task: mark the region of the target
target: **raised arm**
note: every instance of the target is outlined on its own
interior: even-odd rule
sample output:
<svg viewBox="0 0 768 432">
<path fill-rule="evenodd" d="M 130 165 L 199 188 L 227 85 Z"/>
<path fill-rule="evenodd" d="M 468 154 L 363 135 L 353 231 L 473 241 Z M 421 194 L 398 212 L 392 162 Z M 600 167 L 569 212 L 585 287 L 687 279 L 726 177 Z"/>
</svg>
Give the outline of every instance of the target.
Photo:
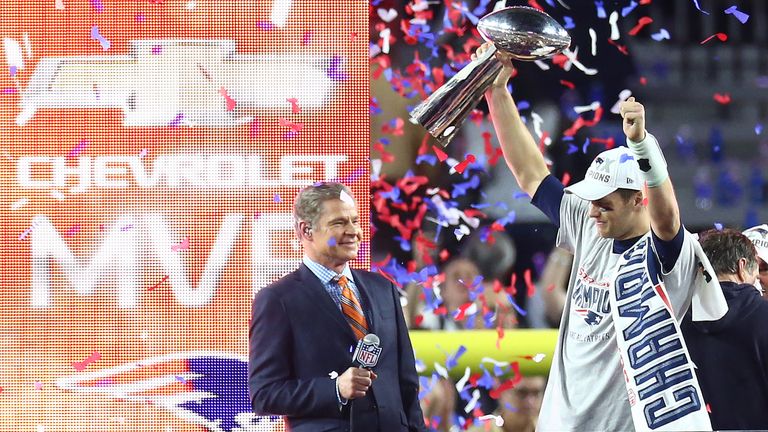
<svg viewBox="0 0 768 432">
<path fill-rule="evenodd" d="M 679 230 L 681 225 L 678 205 L 667 169 L 667 165 L 657 141 L 653 135 L 647 133 L 645 129 L 645 115 L 643 105 L 635 101 L 634 97 L 631 97 L 620 105 L 620 112 L 623 118 L 623 129 L 627 139 L 627 145 L 639 164 L 643 178 L 646 182 L 647 188 L 648 207 L 651 220 L 651 229 L 661 240 L 670 241 L 675 237 Z"/>
<path fill-rule="evenodd" d="M 497 51 L 496 56 L 505 65 L 485 95 L 490 111 L 490 115 L 506 161 L 517 181 L 521 189 L 532 197 L 542 181 L 549 173 L 545 160 L 526 126 L 522 121 L 513 99 L 506 87 L 509 79 L 512 75 L 514 68 L 509 57 L 503 53 Z M 478 56 L 491 47 L 490 43 L 486 43 L 477 49 Z"/>
</svg>

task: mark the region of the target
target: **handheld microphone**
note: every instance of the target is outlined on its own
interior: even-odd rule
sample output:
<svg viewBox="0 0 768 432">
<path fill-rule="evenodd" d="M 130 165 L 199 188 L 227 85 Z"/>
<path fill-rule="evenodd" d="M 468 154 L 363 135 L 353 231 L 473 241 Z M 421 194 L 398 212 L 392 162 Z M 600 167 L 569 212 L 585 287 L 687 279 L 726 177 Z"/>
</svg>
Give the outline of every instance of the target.
<svg viewBox="0 0 768 432">
<path fill-rule="evenodd" d="M 381 353 L 380 340 L 378 336 L 372 333 L 370 333 L 358 341 L 353 357 L 353 362 L 356 366 L 368 369 L 375 367 L 378 362 Z"/>
</svg>

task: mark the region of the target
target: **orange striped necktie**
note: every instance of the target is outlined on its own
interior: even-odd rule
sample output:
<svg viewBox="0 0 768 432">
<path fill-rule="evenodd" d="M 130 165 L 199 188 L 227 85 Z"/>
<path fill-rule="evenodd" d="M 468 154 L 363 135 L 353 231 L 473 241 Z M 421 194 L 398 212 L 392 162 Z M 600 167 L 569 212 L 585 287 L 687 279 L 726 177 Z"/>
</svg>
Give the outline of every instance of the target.
<svg viewBox="0 0 768 432">
<path fill-rule="evenodd" d="M 341 303 L 342 311 L 352 330 L 357 340 L 362 339 L 368 332 L 368 325 L 361 307 L 360 303 L 349 285 L 347 277 L 342 274 L 337 281 L 338 285 L 342 288 L 341 295 Z"/>
</svg>

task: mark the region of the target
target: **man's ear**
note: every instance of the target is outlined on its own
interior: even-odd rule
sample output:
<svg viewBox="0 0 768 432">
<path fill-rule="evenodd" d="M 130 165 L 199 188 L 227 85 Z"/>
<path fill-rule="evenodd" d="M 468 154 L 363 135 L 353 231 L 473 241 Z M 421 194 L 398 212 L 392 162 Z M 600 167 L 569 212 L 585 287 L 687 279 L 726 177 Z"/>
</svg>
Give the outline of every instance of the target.
<svg viewBox="0 0 768 432">
<path fill-rule="evenodd" d="M 743 257 L 738 259 L 737 266 L 737 270 L 738 274 L 737 275 L 741 281 L 741 282 L 745 283 L 749 276 L 749 273 L 747 267 L 747 259 Z"/>
<path fill-rule="evenodd" d="M 311 238 L 312 234 L 311 226 L 305 221 L 299 221 L 298 225 L 298 229 L 300 238 Z"/>
</svg>

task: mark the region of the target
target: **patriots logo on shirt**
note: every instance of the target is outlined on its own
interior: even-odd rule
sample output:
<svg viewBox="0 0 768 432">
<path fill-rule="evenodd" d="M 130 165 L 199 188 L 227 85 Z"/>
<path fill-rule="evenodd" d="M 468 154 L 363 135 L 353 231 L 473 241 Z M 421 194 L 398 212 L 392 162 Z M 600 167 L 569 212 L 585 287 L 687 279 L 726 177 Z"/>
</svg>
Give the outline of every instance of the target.
<svg viewBox="0 0 768 432">
<path fill-rule="evenodd" d="M 587 309 L 575 309 L 575 312 L 584 319 L 587 324 L 592 325 L 598 325 L 602 321 L 603 317 L 594 311 Z"/>
<path fill-rule="evenodd" d="M 176 353 L 119 365 L 110 368 L 59 378 L 55 383 L 60 389 L 82 393 L 99 394 L 129 402 L 147 403 L 166 410 L 187 421 L 203 426 L 212 432 L 247 432 L 267 430 L 283 430 L 283 420 L 278 416 L 260 417 L 252 412 L 247 389 L 247 356 L 228 353 L 200 351 L 198 352 Z"/>
</svg>

